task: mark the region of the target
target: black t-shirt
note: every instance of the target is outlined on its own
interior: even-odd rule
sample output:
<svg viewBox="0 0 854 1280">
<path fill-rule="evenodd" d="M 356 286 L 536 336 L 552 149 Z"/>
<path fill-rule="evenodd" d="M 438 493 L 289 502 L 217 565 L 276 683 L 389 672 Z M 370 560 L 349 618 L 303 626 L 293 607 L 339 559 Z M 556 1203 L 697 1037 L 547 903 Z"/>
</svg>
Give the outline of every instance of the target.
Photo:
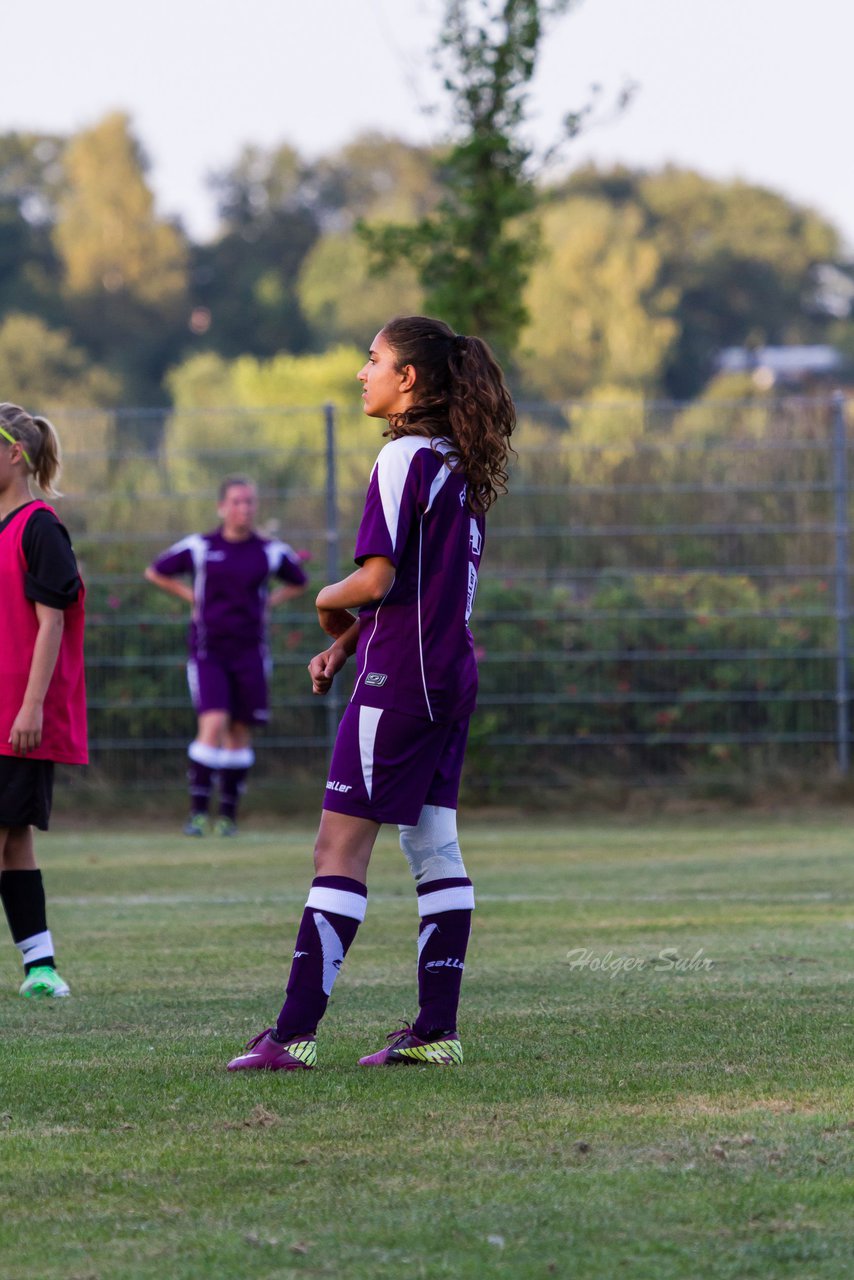
<svg viewBox="0 0 854 1280">
<path fill-rule="evenodd" d="M 24 530 L 22 545 L 28 571 L 25 579 L 24 590 L 27 599 L 58 609 L 66 609 L 77 600 L 81 584 L 77 564 L 67 530 L 52 512 L 40 509 L 31 516 Z M 14 516 L 28 504 L 23 504 L 0 522 L 0 535 Z"/>
</svg>

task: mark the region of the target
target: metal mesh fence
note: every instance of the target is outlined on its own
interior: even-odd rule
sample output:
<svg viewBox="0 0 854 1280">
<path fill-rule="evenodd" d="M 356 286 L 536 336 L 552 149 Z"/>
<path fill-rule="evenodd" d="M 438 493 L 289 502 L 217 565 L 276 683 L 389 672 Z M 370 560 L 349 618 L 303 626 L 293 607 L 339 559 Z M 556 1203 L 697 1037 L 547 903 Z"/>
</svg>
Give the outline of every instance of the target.
<svg viewBox="0 0 854 1280">
<path fill-rule="evenodd" d="M 846 403 L 837 397 L 694 404 L 577 404 L 522 407 L 510 493 L 492 509 L 473 629 L 480 657 L 481 692 L 467 766 L 468 790 L 484 798 L 580 784 L 598 776 L 633 781 L 759 775 L 779 767 L 812 774 L 849 766 L 849 508 Z M 321 408 L 303 410 L 225 410 L 59 414 L 65 448 L 65 496 L 58 505 L 73 538 L 88 588 L 87 660 L 92 758 L 88 780 L 96 785 L 157 789 L 182 785 L 185 751 L 194 727 L 184 676 L 186 608 L 148 587 L 141 574 L 154 555 L 183 534 L 215 526 L 216 491 L 224 474 L 248 473 L 260 486 L 261 527 L 310 552 L 312 588 L 347 572 L 365 487 L 381 439 L 378 426 L 360 414 Z M 305 665 L 322 642 L 310 604 L 301 600 L 274 615 L 269 632 L 273 656 L 272 725 L 258 741 L 259 779 L 272 787 L 317 789 L 347 687 L 328 705 L 309 694 Z"/>
</svg>

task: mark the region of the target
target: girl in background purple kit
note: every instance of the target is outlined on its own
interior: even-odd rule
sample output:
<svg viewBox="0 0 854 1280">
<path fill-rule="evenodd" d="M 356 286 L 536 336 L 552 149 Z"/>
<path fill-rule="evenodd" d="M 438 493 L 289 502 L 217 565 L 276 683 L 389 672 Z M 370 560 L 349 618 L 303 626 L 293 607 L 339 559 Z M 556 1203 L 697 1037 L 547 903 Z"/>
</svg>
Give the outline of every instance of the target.
<svg viewBox="0 0 854 1280">
<path fill-rule="evenodd" d="M 189 639 L 188 681 L 198 720 L 197 735 L 188 748 L 189 765 L 190 813 L 183 834 L 203 838 L 209 829 L 208 811 L 214 779 L 219 781 L 219 815 L 213 829 L 218 836 L 235 836 L 238 804 L 255 757 L 252 747 L 252 728 L 268 721 L 268 681 L 270 665 L 266 636 L 266 611 L 303 593 L 307 582 L 300 555 L 284 542 L 259 536 L 255 527 L 259 499 L 254 485 L 246 476 L 228 476 L 220 485 L 218 506 L 219 528 L 207 534 L 192 534 L 165 550 L 144 572 L 148 582 L 190 604 L 192 611 Z M 281 584 L 268 594 L 268 581 L 273 577 Z"/>
<path fill-rule="evenodd" d="M 486 512 L 506 484 L 506 465 L 516 413 L 499 367 L 482 339 L 455 334 L 445 323 L 420 316 L 394 319 L 376 336 L 360 374 L 364 413 L 387 421 L 390 442 L 381 450 L 372 473 L 355 551 L 356 572 L 318 593 L 319 624 L 334 642 L 308 664 L 315 694 L 325 695 L 348 658 L 356 654 L 355 688 L 336 735 L 314 855 L 316 871 L 297 936 L 286 999 L 276 1025 L 255 1037 L 228 1069 L 310 1070 L 316 1063 L 316 1033 L 336 977 L 367 909 L 367 866 L 381 824 L 394 823 L 417 886 L 420 927 L 417 950 L 419 1011 L 414 1023 L 390 1034 L 388 1046 L 359 1060 L 362 1065 L 460 1064 L 463 1056 L 457 1029 L 457 1011 L 474 899 L 457 840 L 456 807 L 469 722 L 477 691 L 477 669 L 469 620 L 476 592 Z"/>
</svg>

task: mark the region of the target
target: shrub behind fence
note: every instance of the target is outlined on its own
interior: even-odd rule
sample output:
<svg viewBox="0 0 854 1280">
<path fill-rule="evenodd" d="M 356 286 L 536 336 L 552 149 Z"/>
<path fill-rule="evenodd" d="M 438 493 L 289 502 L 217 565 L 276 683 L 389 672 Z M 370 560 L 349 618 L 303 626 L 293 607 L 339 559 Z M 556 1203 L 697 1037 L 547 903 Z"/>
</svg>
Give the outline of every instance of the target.
<svg viewBox="0 0 854 1280">
<path fill-rule="evenodd" d="M 523 407 L 510 493 L 492 510 L 473 629 L 480 656 L 481 696 L 472 734 L 466 786 L 476 797 L 497 798 L 606 778 L 641 781 L 760 776 L 778 768 L 814 775 L 847 770 L 850 745 L 849 639 L 850 519 L 845 402 L 838 397 L 691 405 L 571 405 Z M 180 785 L 193 724 L 184 676 L 186 608 L 149 588 L 141 574 L 156 552 L 186 533 L 215 526 L 216 487 L 225 473 L 246 471 L 259 482 L 262 526 L 310 552 L 311 590 L 349 571 L 355 530 L 372 462 L 382 442 L 378 423 L 329 409 L 58 415 L 66 445 L 66 496 L 61 503 L 89 587 L 87 657 L 92 748 L 91 783 L 155 790 Z M 304 666 L 323 643 L 311 606 L 301 600 L 281 610 L 271 623 L 273 721 L 258 743 L 259 781 L 280 791 L 317 796 L 346 687 L 329 703 L 311 696 Z"/>
</svg>

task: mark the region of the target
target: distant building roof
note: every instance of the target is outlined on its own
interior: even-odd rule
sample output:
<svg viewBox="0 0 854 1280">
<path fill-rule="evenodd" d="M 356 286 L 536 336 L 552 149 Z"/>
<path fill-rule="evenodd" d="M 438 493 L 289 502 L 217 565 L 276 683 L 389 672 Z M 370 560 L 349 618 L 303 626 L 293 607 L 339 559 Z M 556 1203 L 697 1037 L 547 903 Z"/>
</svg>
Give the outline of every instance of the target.
<svg viewBox="0 0 854 1280">
<path fill-rule="evenodd" d="M 828 344 L 771 346 L 755 348 L 731 347 L 723 349 L 716 358 L 717 371 L 728 373 L 766 371 L 775 380 L 795 382 L 809 376 L 829 375 L 841 370 L 845 362 L 840 352 Z"/>
</svg>

